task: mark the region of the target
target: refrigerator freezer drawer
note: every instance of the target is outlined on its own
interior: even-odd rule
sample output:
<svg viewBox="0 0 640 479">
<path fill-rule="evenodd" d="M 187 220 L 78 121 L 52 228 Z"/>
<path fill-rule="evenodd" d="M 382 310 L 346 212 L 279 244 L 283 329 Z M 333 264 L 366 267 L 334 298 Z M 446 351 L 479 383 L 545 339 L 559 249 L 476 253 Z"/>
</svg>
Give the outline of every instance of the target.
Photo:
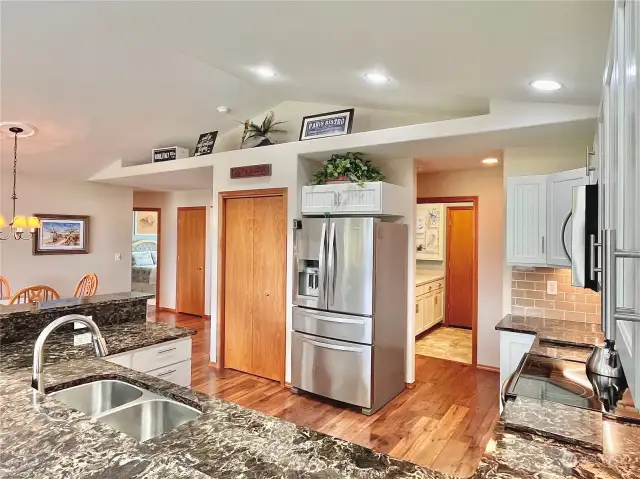
<svg viewBox="0 0 640 479">
<path fill-rule="evenodd" d="M 361 317 L 293 307 L 293 330 L 299 332 L 341 340 L 360 343 L 372 344 L 373 340 L 373 336 L 372 329 L 373 319 L 369 317 Z"/>
<path fill-rule="evenodd" d="M 336 400 L 366 408 L 372 408 L 372 346 L 355 344 L 307 335 L 294 331 L 292 337 L 292 386 L 303 390 Z"/>
</svg>

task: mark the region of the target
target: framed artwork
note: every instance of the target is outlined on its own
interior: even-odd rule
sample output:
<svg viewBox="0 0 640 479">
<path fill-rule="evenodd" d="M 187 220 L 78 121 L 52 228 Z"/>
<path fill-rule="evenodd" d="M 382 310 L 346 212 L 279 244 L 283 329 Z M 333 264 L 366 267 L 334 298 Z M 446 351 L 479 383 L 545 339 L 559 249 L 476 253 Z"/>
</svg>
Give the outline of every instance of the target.
<svg viewBox="0 0 640 479">
<path fill-rule="evenodd" d="M 194 156 L 208 155 L 212 153 L 217 136 L 218 131 L 204 133 L 200 135 L 195 149 Z"/>
<path fill-rule="evenodd" d="M 416 259 L 420 260 L 435 261 L 444 261 L 444 250 L 443 246 L 444 236 L 443 211 L 443 204 L 417 204 L 416 248 Z"/>
<path fill-rule="evenodd" d="M 33 238 L 33 255 L 39 255 L 68 254 L 89 254 L 89 216 L 42 214 L 34 214 L 40 219 L 41 227 L 35 230 Z"/>
<path fill-rule="evenodd" d="M 302 122 L 299 140 L 306 140 L 343 135 L 351 133 L 352 126 L 354 115 L 354 108 L 303 117 Z"/>
<path fill-rule="evenodd" d="M 138 236 L 141 235 L 158 235 L 158 211 L 134 211 L 134 235 Z"/>
</svg>

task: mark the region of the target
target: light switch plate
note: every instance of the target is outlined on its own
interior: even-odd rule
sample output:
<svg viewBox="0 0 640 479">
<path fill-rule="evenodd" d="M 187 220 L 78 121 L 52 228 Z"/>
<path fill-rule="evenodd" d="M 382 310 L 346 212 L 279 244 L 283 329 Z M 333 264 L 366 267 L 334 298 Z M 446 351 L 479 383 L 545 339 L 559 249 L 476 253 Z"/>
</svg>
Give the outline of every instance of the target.
<svg viewBox="0 0 640 479">
<path fill-rule="evenodd" d="M 547 294 L 553 295 L 557 295 L 558 294 L 557 285 L 557 281 L 547 281 Z"/>
<path fill-rule="evenodd" d="M 119 253 L 115 253 L 115 261 L 121 261 L 122 259 L 122 255 Z"/>
<path fill-rule="evenodd" d="M 85 333 L 81 334 L 78 334 L 74 335 L 74 346 L 89 344 L 92 342 L 92 337 L 91 333 Z"/>
</svg>

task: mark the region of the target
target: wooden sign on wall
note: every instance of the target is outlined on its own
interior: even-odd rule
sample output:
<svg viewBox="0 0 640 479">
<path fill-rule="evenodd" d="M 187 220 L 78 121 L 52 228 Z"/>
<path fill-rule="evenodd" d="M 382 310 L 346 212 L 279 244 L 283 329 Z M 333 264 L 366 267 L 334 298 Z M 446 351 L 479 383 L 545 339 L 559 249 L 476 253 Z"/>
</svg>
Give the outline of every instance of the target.
<svg viewBox="0 0 640 479">
<path fill-rule="evenodd" d="M 272 172 L 272 164 L 262 164 L 260 165 L 254 165 L 238 167 L 234 167 L 230 168 L 230 178 L 234 179 L 271 176 Z"/>
</svg>

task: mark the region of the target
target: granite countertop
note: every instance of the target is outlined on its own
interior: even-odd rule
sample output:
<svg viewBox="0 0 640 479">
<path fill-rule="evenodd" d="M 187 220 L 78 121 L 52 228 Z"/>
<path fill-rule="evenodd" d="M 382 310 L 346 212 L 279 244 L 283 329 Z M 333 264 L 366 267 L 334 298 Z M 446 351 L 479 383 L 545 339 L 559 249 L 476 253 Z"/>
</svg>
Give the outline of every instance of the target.
<svg viewBox="0 0 640 479">
<path fill-rule="evenodd" d="M 57 300 L 46 301 L 39 303 L 32 303 L 8 305 L 0 305 L 0 317 L 16 312 L 33 312 L 41 310 L 56 309 L 63 309 L 67 307 L 74 307 L 84 305 L 96 304 L 110 302 L 120 302 L 145 298 L 151 299 L 155 296 L 151 294 L 130 291 L 118 293 L 106 294 L 74 298 L 65 298 Z"/>
<path fill-rule="evenodd" d="M 494 327 L 498 330 L 532 334 L 536 334 L 539 342 L 558 345 L 584 347 L 590 348 L 594 346 L 600 346 L 604 344 L 604 336 L 600 329 L 600 325 L 573 321 L 546 319 L 534 317 L 515 316 L 508 314 Z"/>
<path fill-rule="evenodd" d="M 444 276 L 444 271 L 433 271 L 421 270 L 416 272 L 416 287 L 427 283 L 432 281 L 444 279 L 445 275 Z"/>
<path fill-rule="evenodd" d="M 373 478 L 384 477 L 440 479 L 446 476 L 345 441 L 212 397 L 173 384 L 96 358 L 88 357 L 66 361 L 64 357 L 51 358 L 44 371 L 47 392 L 102 378 L 120 379 L 189 405 L 201 411 L 201 416 L 159 437 L 141 443 L 30 388 L 31 370 L 22 364 L 30 351 L 20 351 L 18 343 L 13 343 L 14 352 L 6 355 L 4 346 L 0 356 L 0 405 L 2 446 L 0 450 L 0 477 L 39 477 L 164 478 L 168 477 L 265 478 L 298 477 Z M 116 348 L 114 341 L 127 340 L 129 346 L 139 347 L 130 330 L 119 338 L 115 331 L 106 338 L 108 348 Z M 144 331 L 141 336 L 162 336 L 157 325 L 148 325 L 152 332 Z"/>
</svg>

